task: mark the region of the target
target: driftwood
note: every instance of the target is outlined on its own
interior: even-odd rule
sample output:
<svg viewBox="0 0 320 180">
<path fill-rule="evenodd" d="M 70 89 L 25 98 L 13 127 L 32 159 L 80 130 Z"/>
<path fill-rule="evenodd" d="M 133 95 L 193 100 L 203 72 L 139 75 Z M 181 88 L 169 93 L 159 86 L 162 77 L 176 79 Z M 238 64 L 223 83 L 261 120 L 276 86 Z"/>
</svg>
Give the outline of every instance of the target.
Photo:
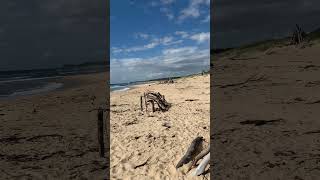
<svg viewBox="0 0 320 180">
<path fill-rule="evenodd" d="M 189 163 L 192 159 L 200 146 L 201 142 L 202 144 L 203 137 L 198 137 L 194 139 L 191 144 L 187 150 L 187 151 L 183 157 L 181 159 L 176 166 L 176 170 L 177 169 L 184 165 L 185 164 Z"/>
<path fill-rule="evenodd" d="M 301 27 L 299 27 L 296 23 L 296 28 L 293 33 L 291 41 L 292 44 L 299 44 L 304 41 L 305 37 L 306 37 L 306 33 L 303 31 Z"/>
<path fill-rule="evenodd" d="M 155 104 L 157 104 L 159 110 L 164 111 L 168 111 L 168 110 L 171 106 L 172 105 L 165 100 L 165 96 L 160 94 L 159 92 L 153 92 L 149 91 L 151 92 L 144 93 L 144 95 L 140 97 L 140 107 L 142 112 L 143 110 L 143 100 L 141 99 L 144 99 L 145 109 L 147 113 L 148 109 L 148 104 L 151 104 L 152 106 L 152 111 L 154 112 L 156 111 Z"/>
<path fill-rule="evenodd" d="M 205 149 L 199 154 L 195 157 L 191 165 L 188 170 L 188 171 L 193 167 L 194 167 L 199 160 L 209 153 L 210 153 L 210 146 L 209 146 Z"/>
<path fill-rule="evenodd" d="M 173 79 L 169 78 L 167 79 L 169 80 L 160 81 L 160 84 L 173 84 L 174 83 Z"/>
<path fill-rule="evenodd" d="M 194 176 L 198 176 L 204 173 L 206 166 L 209 164 L 210 160 L 210 151 L 204 158 L 196 169 L 194 173 Z"/>
</svg>

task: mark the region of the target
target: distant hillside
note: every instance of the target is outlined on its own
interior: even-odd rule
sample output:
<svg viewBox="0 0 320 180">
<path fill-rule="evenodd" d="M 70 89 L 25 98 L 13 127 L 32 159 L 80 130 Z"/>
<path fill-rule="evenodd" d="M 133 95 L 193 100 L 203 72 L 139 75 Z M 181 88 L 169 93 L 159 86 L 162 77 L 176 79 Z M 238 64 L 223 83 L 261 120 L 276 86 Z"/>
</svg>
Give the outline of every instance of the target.
<svg viewBox="0 0 320 180">
<path fill-rule="evenodd" d="M 258 52 L 263 52 L 271 48 L 288 46 L 290 44 L 291 38 L 292 37 L 283 37 L 285 38 L 267 40 L 253 43 L 252 44 L 244 45 L 239 47 L 222 49 L 212 49 L 210 53 L 211 53 L 213 59 L 216 57 L 231 55 L 231 54 L 237 56 L 247 53 Z M 319 41 L 320 39 L 320 29 L 316 29 L 316 30 L 309 33 L 307 33 L 306 40 L 307 41 L 312 42 Z"/>
<path fill-rule="evenodd" d="M 97 61 L 93 62 L 87 62 L 79 64 L 67 64 L 63 65 L 63 68 L 78 67 L 84 67 L 99 66 L 107 66 L 109 65 L 107 61 Z"/>
<path fill-rule="evenodd" d="M 36 69 L 24 69 L 18 70 L 4 71 L 0 71 L 0 75 L 21 74 L 26 74 L 32 72 L 40 73 L 44 73 L 44 72 L 48 74 L 49 73 L 55 74 L 58 71 L 67 71 L 70 69 L 105 69 L 110 66 L 109 65 L 107 61 L 98 61 L 94 62 L 87 62 L 79 64 L 66 64 L 60 67 L 56 68 L 52 68 Z"/>
</svg>

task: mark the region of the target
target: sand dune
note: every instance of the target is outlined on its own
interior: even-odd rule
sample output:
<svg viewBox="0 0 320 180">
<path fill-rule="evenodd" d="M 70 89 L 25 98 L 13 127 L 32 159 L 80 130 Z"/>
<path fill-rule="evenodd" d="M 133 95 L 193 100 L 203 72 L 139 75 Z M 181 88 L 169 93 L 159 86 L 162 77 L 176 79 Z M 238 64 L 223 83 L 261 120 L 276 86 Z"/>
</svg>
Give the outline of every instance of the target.
<svg viewBox="0 0 320 180">
<path fill-rule="evenodd" d="M 35 95 L 0 101 L 0 171 L 0 179 L 105 179 L 107 170 L 107 158 L 100 158 L 97 146 L 97 138 L 95 113 L 89 113 L 88 110 L 92 109 L 95 105 L 105 101 L 106 89 L 106 78 L 104 74 L 95 74 L 91 75 L 86 75 L 66 77 L 60 81 L 65 82 L 66 88 L 59 91 L 51 92 L 39 95 Z M 96 100 L 92 101 L 92 96 L 96 96 Z"/>
<path fill-rule="evenodd" d="M 148 179 L 203 179 L 203 177 L 193 177 L 188 174 L 184 174 L 187 166 L 183 167 L 178 171 L 174 168 L 186 151 L 192 140 L 198 136 L 203 136 L 206 142 L 203 143 L 203 148 L 209 145 L 209 117 L 210 97 L 209 74 L 202 76 L 196 76 L 178 79 L 174 84 L 161 84 L 141 85 L 127 91 L 119 92 L 116 91 L 111 93 L 111 112 L 110 116 L 111 120 L 111 179 L 135 179 L 139 180 Z M 164 95 L 166 99 L 173 106 L 166 112 L 151 112 L 148 114 L 140 111 L 140 101 L 139 97 L 147 90 L 157 91 Z M 171 127 L 164 127 L 164 122 Z M 210 178 L 208 172 L 205 177 Z"/>
<path fill-rule="evenodd" d="M 315 44 L 304 48 L 289 46 L 274 48 L 265 51 L 254 53 L 248 52 L 244 56 L 232 54 L 213 60 L 213 76 L 211 84 L 214 98 L 212 108 L 213 120 L 211 125 L 213 133 L 211 137 L 212 147 L 211 156 L 213 177 L 219 179 L 318 179 L 320 175 L 319 165 L 320 151 L 319 135 L 320 129 L 319 113 L 320 85 L 319 81 L 320 69 L 320 44 Z"/>
</svg>

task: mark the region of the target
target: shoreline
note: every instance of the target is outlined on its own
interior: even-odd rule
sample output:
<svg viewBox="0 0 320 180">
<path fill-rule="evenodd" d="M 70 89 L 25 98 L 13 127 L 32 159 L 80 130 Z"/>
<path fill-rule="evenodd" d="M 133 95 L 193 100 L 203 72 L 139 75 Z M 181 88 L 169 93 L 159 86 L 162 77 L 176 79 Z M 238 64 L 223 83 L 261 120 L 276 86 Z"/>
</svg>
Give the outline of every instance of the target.
<svg viewBox="0 0 320 180">
<path fill-rule="evenodd" d="M 72 89 L 81 87 L 81 86 L 90 84 L 94 83 L 94 81 L 90 82 L 90 78 L 86 78 L 86 77 L 91 76 L 101 76 L 106 74 L 106 72 L 97 72 L 99 73 L 80 74 L 74 75 L 70 75 L 53 77 L 49 77 L 50 80 L 47 81 L 45 85 L 38 88 L 22 91 L 17 91 L 11 94 L 11 95 L 5 96 L 0 97 L 0 101 L 3 100 L 9 100 L 9 101 L 18 99 L 32 97 L 49 95 L 52 93 L 57 93 Z M 56 87 L 51 89 L 51 88 L 47 87 L 53 84 L 54 84 L 58 85 Z M 15 93 L 19 95 L 12 95 L 12 94 L 16 94 Z M 107 79 L 106 82 L 107 84 Z M 35 92 L 30 92 L 33 91 Z"/>
<path fill-rule="evenodd" d="M 117 90 L 111 90 L 111 87 L 110 89 L 110 93 L 112 92 L 125 91 L 139 87 L 148 86 L 156 84 L 161 84 L 160 82 L 164 81 L 169 79 L 169 77 L 167 78 L 163 78 L 159 80 L 157 79 L 153 80 L 143 81 L 133 82 L 133 83 L 132 85 L 124 86 L 122 86 L 130 89 L 122 90 L 123 89 Z M 187 78 L 196 76 L 200 76 L 203 74 L 201 73 L 194 73 L 196 74 L 191 74 L 183 76 L 171 78 L 175 81 L 180 79 Z M 205 72 L 204 75 L 206 75 L 210 74 L 209 72 Z M 112 84 L 116 86 L 118 85 L 116 84 Z M 136 83 L 138 84 L 133 84 Z M 164 84 L 166 84 L 165 82 Z"/>
<path fill-rule="evenodd" d="M 0 170 L 6 173 L 1 174 L 1 179 L 14 179 L 17 177 L 26 177 L 34 179 L 103 179 L 106 175 L 105 173 L 108 167 L 108 155 L 104 158 L 100 158 L 98 149 L 97 134 L 96 113 L 90 111 L 106 101 L 107 85 L 106 87 L 107 77 L 105 73 L 101 74 L 79 75 L 66 77 L 62 80 L 69 84 L 61 90 L 41 94 L 19 97 L 13 99 L 0 101 L 0 131 L 3 134 L 0 142 L 1 147 Z"/>
</svg>

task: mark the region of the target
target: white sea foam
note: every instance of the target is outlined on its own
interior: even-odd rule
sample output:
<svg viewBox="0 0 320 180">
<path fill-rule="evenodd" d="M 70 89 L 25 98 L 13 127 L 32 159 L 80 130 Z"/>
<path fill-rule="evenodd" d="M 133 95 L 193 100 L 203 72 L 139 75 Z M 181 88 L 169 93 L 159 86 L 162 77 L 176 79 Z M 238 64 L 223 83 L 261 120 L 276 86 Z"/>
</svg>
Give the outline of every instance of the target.
<svg viewBox="0 0 320 180">
<path fill-rule="evenodd" d="M 51 77 L 46 77 L 32 78 L 14 78 L 7 80 L 0 81 L 0 83 L 16 82 L 25 81 L 40 80 L 47 79 L 58 78 L 63 76 L 55 76 Z"/>
<path fill-rule="evenodd" d="M 18 91 L 13 93 L 9 95 L 9 97 L 18 96 L 26 95 L 30 95 L 46 92 L 50 91 L 55 90 L 62 87 L 63 85 L 63 83 L 48 83 L 47 85 L 37 89 L 34 89 L 22 91 Z"/>
<path fill-rule="evenodd" d="M 122 89 L 116 90 L 113 91 L 126 91 L 130 89 L 130 88 L 127 87 Z"/>
</svg>

